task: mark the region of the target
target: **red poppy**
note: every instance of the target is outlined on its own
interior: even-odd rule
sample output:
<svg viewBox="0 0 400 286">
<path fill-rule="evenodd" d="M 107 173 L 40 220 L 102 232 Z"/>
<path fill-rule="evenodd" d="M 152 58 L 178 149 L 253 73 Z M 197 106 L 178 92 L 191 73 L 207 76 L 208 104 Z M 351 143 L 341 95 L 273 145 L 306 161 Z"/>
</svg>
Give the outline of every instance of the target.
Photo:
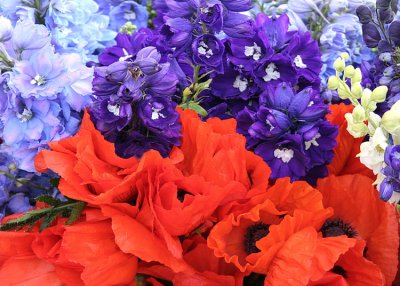
<svg viewBox="0 0 400 286">
<path fill-rule="evenodd" d="M 319 180 L 317 187 L 322 193 L 324 206 L 334 208 L 334 215 L 320 230 L 328 236 L 341 234 L 365 241 L 366 245 L 364 252 L 364 257 L 378 266 L 383 274 L 385 279 L 385 285 L 390 286 L 396 275 L 398 264 L 398 257 L 397 252 L 399 248 L 399 241 L 398 224 L 393 205 L 384 202 L 379 199 L 378 191 L 373 186 L 373 181 L 368 177 L 361 175 L 348 175 L 339 177 L 333 176 Z M 352 265 L 349 262 L 346 267 Z"/>
<path fill-rule="evenodd" d="M 137 265 L 137 257 L 121 252 L 115 243 L 110 220 L 103 216 L 99 210 L 87 209 L 84 216 L 72 226 L 65 225 L 65 219 L 58 219 L 56 224 L 39 233 L 37 227 L 31 232 L 20 231 L 0 232 L 0 253 L 1 261 L 0 278 L 3 285 L 14 285 L 18 284 L 29 285 L 60 285 L 64 284 L 71 285 L 114 285 L 123 284 L 127 285 L 133 283 Z"/>
<path fill-rule="evenodd" d="M 351 113 L 353 109 L 353 105 L 346 105 L 343 103 L 339 104 L 331 105 L 329 107 L 332 113 L 327 115 L 327 119 L 333 124 L 338 125 L 339 129 L 338 135 L 336 139 L 337 145 L 334 149 L 335 156 L 329 167 L 328 165 L 329 174 L 339 175 L 354 174 L 362 174 L 374 179 L 375 176 L 371 170 L 364 166 L 356 156 L 360 153 L 360 146 L 363 141 L 363 138 L 354 138 L 347 130 L 347 122 L 345 118 L 345 113 Z"/>
<path fill-rule="evenodd" d="M 105 140 L 98 130 L 96 130 L 86 110 L 79 132 L 75 136 L 56 142 L 49 143 L 51 150 L 44 150 L 39 153 L 35 159 L 35 165 L 38 171 L 43 172 L 50 169 L 59 174 L 61 178 L 59 188 L 64 195 L 74 199 L 84 201 L 93 204 L 98 204 L 125 201 L 133 196 L 130 186 L 130 178 L 126 173 L 126 169 L 134 169 L 137 164 L 137 159 L 133 158 L 127 159 L 122 159 L 116 155 L 113 144 Z"/>
</svg>

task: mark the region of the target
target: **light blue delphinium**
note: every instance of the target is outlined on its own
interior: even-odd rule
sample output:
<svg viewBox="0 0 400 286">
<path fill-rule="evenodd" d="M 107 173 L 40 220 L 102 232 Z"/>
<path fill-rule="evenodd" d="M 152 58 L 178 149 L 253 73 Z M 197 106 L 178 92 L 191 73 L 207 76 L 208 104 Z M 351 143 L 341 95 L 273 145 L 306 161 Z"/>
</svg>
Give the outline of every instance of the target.
<svg viewBox="0 0 400 286">
<path fill-rule="evenodd" d="M 85 60 L 95 59 L 98 56 L 92 55 L 105 47 L 105 45 L 112 41 L 117 34 L 109 28 L 109 16 L 98 13 L 99 7 L 95 1 L 91 0 L 50 0 L 45 19 L 46 26 L 52 31 L 53 42 L 58 52 L 71 52 L 80 53 Z"/>
<path fill-rule="evenodd" d="M 138 29 L 147 26 L 148 14 L 146 7 L 141 5 L 134 1 L 122 1 L 120 4 L 110 9 L 110 26 L 112 30 L 118 31 L 126 22 L 130 22 L 135 25 Z"/>
<path fill-rule="evenodd" d="M 0 77 L 0 109 L 1 115 L 0 136 L 4 141 L 0 148 L 1 150 L 13 156 L 18 168 L 34 173 L 33 159 L 39 150 L 46 148 L 48 142 L 65 138 L 74 134 L 78 129 L 83 109 L 89 105 L 92 86 L 93 69 L 86 67 L 80 55 L 75 53 L 61 54 L 55 52 L 53 47 L 50 43 L 49 31 L 43 26 L 23 21 L 19 21 L 14 29 L 12 38 L 5 42 L 0 44 L 3 58 L 7 54 L 5 66 Z M 22 36 L 32 32 L 37 36 L 30 43 L 24 40 Z"/>
<path fill-rule="evenodd" d="M 323 30 L 320 39 L 321 49 L 323 54 L 322 56 L 323 66 L 321 74 L 322 82 L 326 84 L 329 77 L 336 74 L 333 68 L 334 61 L 339 57 L 342 52 L 347 52 L 350 56 L 353 65 L 358 66 L 364 61 L 371 61 L 374 55 L 365 45 L 363 45 L 361 25 L 358 20 L 357 16 L 349 14 L 345 14 L 335 17 L 335 22 L 326 26 Z"/>
</svg>

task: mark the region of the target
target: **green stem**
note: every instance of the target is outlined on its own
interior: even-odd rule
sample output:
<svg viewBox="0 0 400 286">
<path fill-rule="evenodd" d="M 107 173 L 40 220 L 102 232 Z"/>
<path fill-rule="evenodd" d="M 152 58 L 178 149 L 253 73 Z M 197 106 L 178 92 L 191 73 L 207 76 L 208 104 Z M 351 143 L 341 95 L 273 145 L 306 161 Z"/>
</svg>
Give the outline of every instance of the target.
<svg viewBox="0 0 400 286">
<path fill-rule="evenodd" d="M 4 175 L 8 178 L 14 181 L 19 184 L 29 187 L 41 190 L 48 192 L 49 192 L 49 190 L 40 186 L 35 185 L 24 181 L 22 181 L 13 176 L 12 174 L 4 172 L 5 173 L 1 173 Z"/>
</svg>

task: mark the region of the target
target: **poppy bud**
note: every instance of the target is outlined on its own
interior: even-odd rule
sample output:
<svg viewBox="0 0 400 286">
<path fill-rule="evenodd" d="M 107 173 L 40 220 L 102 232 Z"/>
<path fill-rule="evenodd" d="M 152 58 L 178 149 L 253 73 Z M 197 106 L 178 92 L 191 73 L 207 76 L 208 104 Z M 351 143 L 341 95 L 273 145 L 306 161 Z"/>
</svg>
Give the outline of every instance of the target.
<svg viewBox="0 0 400 286">
<path fill-rule="evenodd" d="M 359 21 L 363 24 L 367 24 L 371 22 L 372 18 L 372 13 L 370 9 L 366 5 L 362 5 L 357 8 L 356 13 L 359 19 Z"/>
<path fill-rule="evenodd" d="M 374 48 L 378 46 L 380 39 L 381 41 L 381 36 L 377 28 L 374 24 L 368 23 L 370 24 L 364 24 L 362 25 L 363 37 L 364 41 L 369 48 Z"/>
</svg>

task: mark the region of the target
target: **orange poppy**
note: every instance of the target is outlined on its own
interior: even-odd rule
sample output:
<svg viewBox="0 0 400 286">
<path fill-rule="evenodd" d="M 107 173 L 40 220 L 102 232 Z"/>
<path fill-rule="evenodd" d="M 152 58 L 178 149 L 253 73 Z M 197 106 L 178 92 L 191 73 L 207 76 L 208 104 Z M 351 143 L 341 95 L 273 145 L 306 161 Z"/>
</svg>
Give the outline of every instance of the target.
<svg viewBox="0 0 400 286">
<path fill-rule="evenodd" d="M 351 248 L 345 253 L 341 255 L 335 265 L 330 271 L 326 272 L 322 278 L 317 281 L 311 282 L 307 286 L 367 286 L 385 285 L 385 279 L 383 274 L 378 266 L 364 257 L 363 254 L 365 250 L 365 241 L 358 240 L 355 246 Z"/>
<path fill-rule="evenodd" d="M 127 159 L 122 159 L 116 155 L 113 144 L 105 140 L 98 130 L 96 130 L 90 119 L 89 113 L 86 111 L 79 131 L 75 136 L 56 142 L 49 143 L 51 150 L 42 150 L 35 159 L 35 166 L 38 171 L 44 172 L 50 169 L 57 173 L 61 177 L 59 188 L 62 193 L 70 198 L 87 202 L 93 204 L 97 204 L 128 200 L 133 195 L 130 186 L 130 177 L 123 173 L 127 169 L 131 169 L 137 167 L 137 159 L 133 158 Z"/>
<path fill-rule="evenodd" d="M 321 230 L 326 236 L 346 235 L 358 239 L 365 241 L 366 245 L 363 256 L 379 267 L 383 274 L 385 279 L 385 285 L 390 286 L 396 275 L 398 264 L 399 235 L 398 230 L 398 223 L 396 218 L 394 206 L 380 200 L 378 192 L 373 186 L 373 181 L 368 177 L 361 175 L 347 175 L 338 177 L 332 176 L 319 180 L 317 186 L 323 196 L 323 202 L 325 207 L 332 207 L 334 210 L 334 216 L 328 221 L 324 225 Z"/>
<path fill-rule="evenodd" d="M 3 285 L 14 285 L 18 284 L 29 285 L 60 285 L 64 284 L 71 285 L 116 285 L 120 284 L 129 285 L 134 281 L 137 265 L 137 257 L 121 252 L 115 243 L 110 220 L 103 216 L 99 210 L 85 209 L 85 215 L 72 226 L 65 225 L 65 219 L 58 219 L 56 224 L 39 233 L 37 225 L 32 232 L 18 231 L 0 232 L 0 254 L 1 260 L 0 277 Z"/>
<path fill-rule="evenodd" d="M 362 174 L 374 179 L 375 176 L 371 170 L 364 166 L 356 156 L 360 153 L 360 146 L 363 141 L 363 138 L 354 138 L 347 130 L 347 122 L 345 118 L 345 113 L 351 113 L 353 109 L 353 105 L 346 105 L 343 103 L 331 105 L 329 107 L 332 113 L 327 115 L 327 119 L 333 124 L 338 125 L 339 129 L 339 132 L 336 139 L 337 145 L 334 149 L 335 155 L 332 162 L 328 166 L 329 174 L 339 175 L 354 174 Z"/>
<path fill-rule="evenodd" d="M 242 183 L 248 190 L 255 187 L 262 189 L 267 187 L 270 173 L 270 169 L 264 161 L 253 153 L 246 150 L 245 146 L 246 138 L 236 133 L 236 121 L 232 119 L 228 120 L 222 120 L 215 118 L 210 119 L 203 123 L 195 112 L 188 110 L 180 111 L 181 120 L 182 126 L 182 138 L 180 147 L 175 147 L 171 152 L 171 157 L 181 158 L 177 165 L 182 171 L 184 175 L 200 175 L 207 181 L 211 181 L 218 185 L 223 186 L 233 181 Z"/>
</svg>

